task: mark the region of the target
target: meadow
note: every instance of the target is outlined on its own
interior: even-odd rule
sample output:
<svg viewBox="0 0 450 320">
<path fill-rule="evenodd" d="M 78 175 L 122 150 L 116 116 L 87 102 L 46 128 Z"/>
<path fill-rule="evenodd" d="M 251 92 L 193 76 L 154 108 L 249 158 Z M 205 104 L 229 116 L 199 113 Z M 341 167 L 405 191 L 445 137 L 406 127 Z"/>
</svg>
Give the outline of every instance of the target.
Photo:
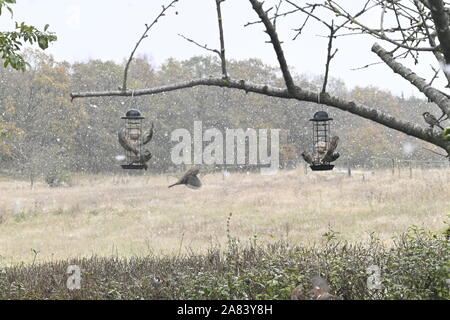
<svg viewBox="0 0 450 320">
<path fill-rule="evenodd" d="M 208 174 L 201 176 L 203 187 L 199 190 L 192 190 L 183 186 L 167 189 L 168 185 L 176 181 L 176 175 L 154 175 L 130 176 L 125 174 L 110 176 L 95 175 L 86 176 L 78 175 L 71 178 L 70 186 L 51 188 L 42 181 L 30 188 L 29 182 L 1 178 L 0 185 L 0 266 L 48 262 L 74 258 L 99 257 L 143 257 L 151 254 L 172 256 L 189 253 L 202 254 L 213 248 L 224 248 L 230 235 L 237 238 L 267 244 L 282 241 L 295 245 L 313 246 L 331 235 L 348 242 L 364 241 L 374 235 L 386 246 L 392 245 L 394 239 L 413 225 L 438 233 L 445 231 L 450 211 L 450 171 L 443 169 L 414 170 L 412 177 L 405 171 L 393 173 L 389 170 L 355 171 L 349 178 L 344 170 L 318 173 L 306 172 L 302 169 L 280 171 L 277 175 L 266 176 L 256 173 Z M 231 212 L 232 217 L 226 226 Z"/>
</svg>

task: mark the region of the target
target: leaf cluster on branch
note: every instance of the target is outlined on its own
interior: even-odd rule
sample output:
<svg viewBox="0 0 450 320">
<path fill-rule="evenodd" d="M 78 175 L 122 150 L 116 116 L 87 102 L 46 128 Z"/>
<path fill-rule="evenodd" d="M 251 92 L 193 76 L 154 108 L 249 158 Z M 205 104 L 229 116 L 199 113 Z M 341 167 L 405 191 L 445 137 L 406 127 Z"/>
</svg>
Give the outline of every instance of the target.
<svg viewBox="0 0 450 320">
<path fill-rule="evenodd" d="M 0 31 L 0 52 L 4 67 L 10 66 L 17 70 L 24 71 L 28 64 L 23 57 L 21 53 L 22 47 L 25 43 L 29 43 L 31 45 L 37 43 L 40 48 L 44 50 L 48 48 L 49 43 L 56 41 L 57 39 L 56 35 L 52 32 L 48 31 L 49 25 L 45 25 L 43 31 L 41 31 L 34 26 L 28 25 L 24 22 L 19 23 L 15 22 L 15 31 Z M 15 4 L 16 0 L 0 0 L 0 16 L 2 13 L 2 9 L 6 8 L 10 13 L 12 18 L 13 11 L 9 4 Z"/>
</svg>

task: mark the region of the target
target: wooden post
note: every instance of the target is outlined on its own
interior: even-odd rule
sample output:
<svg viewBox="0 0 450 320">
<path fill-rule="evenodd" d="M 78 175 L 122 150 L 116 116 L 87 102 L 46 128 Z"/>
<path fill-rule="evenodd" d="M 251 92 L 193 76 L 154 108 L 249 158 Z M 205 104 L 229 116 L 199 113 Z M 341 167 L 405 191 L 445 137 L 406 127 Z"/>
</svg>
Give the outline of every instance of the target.
<svg viewBox="0 0 450 320">
<path fill-rule="evenodd" d="M 410 178 L 412 178 L 412 160 L 411 162 L 410 160 L 409 165 Z"/>
<path fill-rule="evenodd" d="M 347 161 L 348 173 L 348 177 L 351 177 L 351 170 L 350 161 Z"/>
<path fill-rule="evenodd" d="M 308 165 L 305 161 L 304 168 L 305 175 L 307 175 L 308 171 L 307 168 L 308 170 Z"/>
<path fill-rule="evenodd" d="M 395 160 L 393 159 L 391 159 L 392 163 L 392 175 L 395 175 Z"/>
</svg>

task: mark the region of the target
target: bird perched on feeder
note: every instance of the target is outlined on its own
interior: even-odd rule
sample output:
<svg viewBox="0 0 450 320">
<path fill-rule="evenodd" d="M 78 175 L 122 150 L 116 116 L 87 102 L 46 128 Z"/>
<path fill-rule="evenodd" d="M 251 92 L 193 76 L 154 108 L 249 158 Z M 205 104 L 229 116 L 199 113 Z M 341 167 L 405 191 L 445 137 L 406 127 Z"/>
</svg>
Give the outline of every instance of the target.
<svg viewBox="0 0 450 320">
<path fill-rule="evenodd" d="M 331 163 L 337 160 L 340 156 L 340 155 L 337 151 L 336 153 L 330 154 L 327 153 L 322 160 L 322 162 L 327 163 Z"/>
<path fill-rule="evenodd" d="M 441 130 L 445 130 L 444 129 L 440 124 L 440 123 L 436 118 L 436 117 L 428 112 L 424 112 L 423 115 L 423 117 L 426 123 L 430 125 L 431 129 L 435 128 L 433 127 L 435 126 L 439 127 Z"/>
<path fill-rule="evenodd" d="M 327 145 L 325 141 L 318 141 L 315 145 L 315 153 L 320 157 L 318 158 L 322 158 L 325 154 L 327 150 Z"/>
<path fill-rule="evenodd" d="M 129 139 L 126 134 L 126 130 L 127 129 L 123 128 L 118 132 L 118 139 L 121 146 L 127 151 L 129 151 L 136 155 L 139 155 L 139 152 L 133 140 Z"/>
<path fill-rule="evenodd" d="M 131 162 L 134 163 L 142 164 L 143 165 L 145 170 L 149 169 L 146 163 L 152 158 L 152 155 L 150 151 L 149 150 L 145 150 L 139 154 L 132 157 L 131 158 Z"/>
<path fill-rule="evenodd" d="M 145 145 L 151 141 L 153 136 L 154 130 L 154 124 L 152 123 L 150 130 L 144 132 L 142 136 L 142 140 L 141 141 L 142 145 Z"/>
<path fill-rule="evenodd" d="M 334 152 L 336 149 L 338 145 L 338 143 L 340 139 L 338 136 L 333 136 L 330 142 L 328 147 L 327 152 L 331 153 L 335 153 Z"/>
<path fill-rule="evenodd" d="M 321 158 L 321 162 L 327 162 L 329 163 L 334 161 L 341 156 L 337 153 L 335 153 L 335 151 L 338 145 L 339 139 L 339 137 L 337 136 L 333 136 L 331 140 L 326 151 L 324 156 Z"/>
<path fill-rule="evenodd" d="M 313 160 L 310 154 L 305 152 L 304 152 L 302 153 L 301 154 L 301 155 L 305 162 L 311 165 L 313 164 Z"/>
<path fill-rule="evenodd" d="M 197 176 L 199 172 L 199 169 L 195 168 L 190 168 L 179 180 L 179 181 L 174 184 L 169 186 L 168 188 L 170 188 L 177 185 L 185 185 L 190 188 L 192 189 L 196 189 L 201 188 L 202 184 L 200 180 Z"/>
<path fill-rule="evenodd" d="M 148 150 L 144 150 L 140 153 L 140 148 L 151 141 L 153 136 L 154 130 L 153 122 L 150 130 L 145 132 L 142 136 L 138 133 L 133 136 L 128 137 L 126 129 L 122 128 L 118 133 L 118 139 L 120 144 L 125 150 L 130 152 L 133 154 L 130 159 L 130 163 L 135 163 L 143 165 L 145 170 L 149 169 L 146 164 L 152 157 L 152 153 Z"/>
</svg>

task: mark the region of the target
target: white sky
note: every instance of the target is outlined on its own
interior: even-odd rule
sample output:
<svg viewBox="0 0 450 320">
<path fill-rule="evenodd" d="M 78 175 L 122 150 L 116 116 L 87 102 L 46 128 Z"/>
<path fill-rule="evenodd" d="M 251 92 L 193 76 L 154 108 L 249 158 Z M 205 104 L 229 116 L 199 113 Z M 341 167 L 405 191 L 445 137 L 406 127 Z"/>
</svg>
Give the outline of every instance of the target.
<svg viewBox="0 0 450 320">
<path fill-rule="evenodd" d="M 50 24 L 50 30 L 55 31 L 59 39 L 47 51 L 55 56 L 57 60 L 66 60 L 70 62 L 94 59 L 121 61 L 126 58 L 144 30 L 144 24 L 152 22 L 161 9 L 161 5 L 169 3 L 169 0 L 19 0 L 13 7 L 15 21 L 23 21 L 42 28 L 46 23 Z M 144 41 L 136 54 L 146 54 L 156 66 L 169 58 L 186 59 L 199 54 L 210 54 L 177 36 L 180 33 L 212 48 L 219 47 L 217 20 L 214 0 L 182 0 L 151 30 L 149 38 Z M 405 96 L 416 95 L 421 96 L 416 89 L 398 75 L 394 75 L 388 67 L 382 64 L 358 71 L 351 71 L 350 69 L 379 61 L 378 57 L 369 50 L 375 39 L 366 37 L 345 37 L 338 41 L 339 51 L 331 68 L 332 76 L 343 79 L 348 87 L 371 85 L 390 90 L 397 95 L 403 92 Z M 258 20 L 249 2 L 245 0 L 227 0 L 223 5 L 223 10 L 227 55 L 227 59 L 242 59 L 257 57 L 272 65 L 277 65 L 277 60 L 271 45 L 264 42 L 269 38 L 262 31 L 262 25 L 243 27 L 246 22 Z M 304 20 L 299 21 L 297 16 L 278 21 L 278 32 L 283 44 L 288 64 L 294 67 L 295 72 L 317 75 L 323 73 L 326 54 L 327 39 L 316 35 L 326 35 L 326 30 L 312 24 L 307 33 L 295 41 L 291 40 L 296 33 L 291 29 L 299 26 Z M 430 63 L 437 64 L 431 59 L 418 68 L 411 64 L 407 65 L 422 76 L 429 78 L 432 74 L 429 67 Z M 5 31 L 11 22 L 9 14 L 6 10 L 1 17 L 0 28 Z M 347 0 L 351 7 L 356 2 Z M 285 9 L 292 8 L 286 3 Z M 274 1 L 265 1 L 267 5 Z"/>
</svg>

